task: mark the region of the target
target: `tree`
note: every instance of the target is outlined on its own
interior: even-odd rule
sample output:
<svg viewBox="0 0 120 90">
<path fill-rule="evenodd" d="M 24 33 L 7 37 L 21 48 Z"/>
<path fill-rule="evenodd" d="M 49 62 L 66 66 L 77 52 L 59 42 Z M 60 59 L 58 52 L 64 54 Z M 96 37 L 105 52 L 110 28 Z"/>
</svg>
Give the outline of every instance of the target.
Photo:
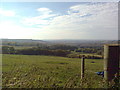
<svg viewBox="0 0 120 90">
<path fill-rule="evenodd" d="M 2 46 L 2 53 L 5 54 L 15 54 L 15 49 L 13 47 L 7 46 Z"/>
</svg>

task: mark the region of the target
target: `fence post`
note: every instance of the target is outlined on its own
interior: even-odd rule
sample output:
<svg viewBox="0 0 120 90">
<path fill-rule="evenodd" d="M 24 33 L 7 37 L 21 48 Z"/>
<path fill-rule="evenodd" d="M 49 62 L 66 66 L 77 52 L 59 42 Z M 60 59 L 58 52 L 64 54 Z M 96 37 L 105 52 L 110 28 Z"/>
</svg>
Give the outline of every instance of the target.
<svg viewBox="0 0 120 90">
<path fill-rule="evenodd" d="M 81 60 L 81 80 L 82 80 L 84 76 L 85 64 L 85 57 L 83 56 Z"/>
<path fill-rule="evenodd" d="M 116 73 L 118 76 L 119 72 L 119 60 L 120 56 L 119 58 L 120 53 L 119 52 L 119 45 L 114 45 L 110 44 L 112 45 L 104 45 L 104 77 L 106 81 L 112 81 L 110 80 L 114 79 Z"/>
</svg>

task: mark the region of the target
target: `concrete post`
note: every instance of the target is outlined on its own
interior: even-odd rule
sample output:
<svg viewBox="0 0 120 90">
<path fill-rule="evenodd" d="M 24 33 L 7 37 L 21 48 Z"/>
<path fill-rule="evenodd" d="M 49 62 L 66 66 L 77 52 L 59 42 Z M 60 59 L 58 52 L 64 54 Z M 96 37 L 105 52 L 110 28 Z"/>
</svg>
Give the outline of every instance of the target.
<svg viewBox="0 0 120 90">
<path fill-rule="evenodd" d="M 115 77 L 115 74 L 117 74 L 118 76 L 119 72 L 119 55 L 120 57 L 119 49 L 119 45 L 114 45 L 110 44 L 112 45 L 104 45 L 104 76 L 105 80 L 110 81 Z"/>
</svg>

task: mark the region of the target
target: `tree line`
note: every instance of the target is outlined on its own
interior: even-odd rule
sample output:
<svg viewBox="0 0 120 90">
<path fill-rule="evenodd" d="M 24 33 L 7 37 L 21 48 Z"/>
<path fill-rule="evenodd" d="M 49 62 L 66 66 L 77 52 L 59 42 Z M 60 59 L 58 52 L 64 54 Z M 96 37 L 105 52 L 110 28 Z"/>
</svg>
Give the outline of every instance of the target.
<svg viewBox="0 0 120 90">
<path fill-rule="evenodd" d="M 103 47 L 81 47 L 77 49 L 75 49 L 75 52 L 88 53 L 95 53 L 99 55 L 102 55 L 103 53 Z"/>
<path fill-rule="evenodd" d="M 80 58 L 83 56 L 79 54 L 81 53 L 76 54 L 72 52 L 76 52 L 89 53 L 100 53 L 97 55 L 101 55 L 102 53 L 102 49 L 98 48 L 78 48 L 74 46 L 62 45 L 54 45 L 52 46 L 48 46 L 50 47 L 45 46 L 39 47 L 41 46 L 35 47 L 24 49 L 15 49 L 14 47 L 10 46 L 2 46 L 2 54 L 13 54 L 28 55 L 44 55 L 59 56 L 73 58 Z M 87 55 L 86 58 L 93 59 L 99 59 L 102 57 Z"/>
<path fill-rule="evenodd" d="M 2 54 L 16 54 L 29 55 L 50 55 L 57 56 L 61 56 L 65 57 L 66 55 L 70 53 L 70 51 L 68 50 L 63 50 L 59 49 L 55 50 L 44 49 L 38 48 L 40 47 L 32 48 L 24 49 L 22 49 L 18 50 L 13 48 L 15 47 L 7 46 L 2 46 Z"/>
</svg>

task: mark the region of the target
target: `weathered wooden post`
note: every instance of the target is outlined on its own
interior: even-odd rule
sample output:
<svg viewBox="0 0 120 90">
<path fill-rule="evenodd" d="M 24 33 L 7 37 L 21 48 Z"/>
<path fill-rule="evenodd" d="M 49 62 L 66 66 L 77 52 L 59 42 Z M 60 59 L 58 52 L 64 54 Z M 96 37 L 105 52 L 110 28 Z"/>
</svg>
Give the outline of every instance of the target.
<svg viewBox="0 0 120 90">
<path fill-rule="evenodd" d="M 118 76 L 119 72 L 119 57 L 120 59 L 119 54 L 120 56 L 119 49 L 119 45 L 118 44 L 114 45 L 113 44 L 109 45 L 104 45 L 104 76 L 105 80 L 109 82 L 110 81 L 113 79 L 114 79 L 116 73 Z"/>
<path fill-rule="evenodd" d="M 84 76 L 85 66 L 85 57 L 83 56 L 81 60 L 81 80 L 82 80 Z"/>
</svg>

